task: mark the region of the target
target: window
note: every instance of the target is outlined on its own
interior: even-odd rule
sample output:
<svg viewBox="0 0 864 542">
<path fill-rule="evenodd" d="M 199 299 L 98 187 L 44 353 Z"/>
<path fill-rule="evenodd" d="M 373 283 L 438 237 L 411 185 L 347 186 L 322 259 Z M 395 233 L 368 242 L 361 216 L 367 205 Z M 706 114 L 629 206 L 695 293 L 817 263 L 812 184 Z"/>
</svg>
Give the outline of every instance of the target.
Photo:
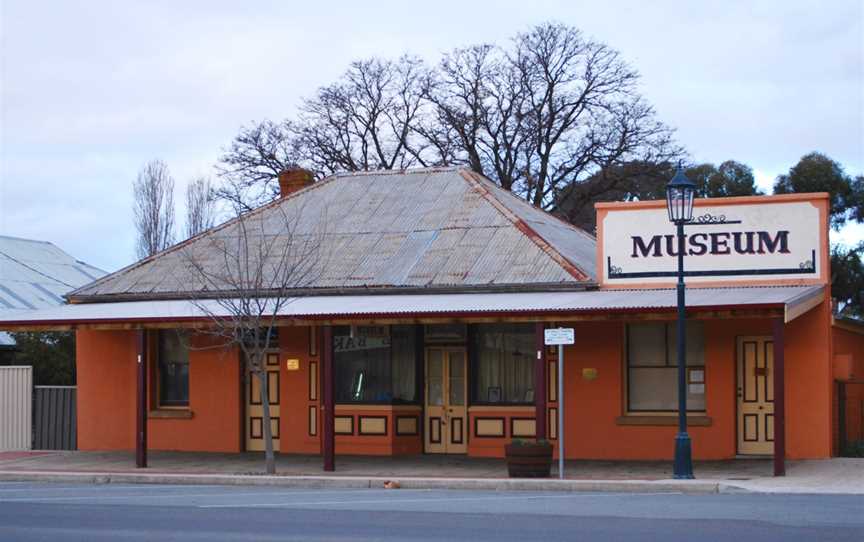
<svg viewBox="0 0 864 542">
<path fill-rule="evenodd" d="M 677 329 L 675 323 L 640 323 L 627 325 L 627 367 L 628 411 L 633 412 L 645 411 L 650 412 L 677 411 Z M 688 387 L 687 404 L 688 411 L 705 411 L 704 348 L 703 328 L 701 322 L 687 322 L 686 334 L 687 346 L 686 358 Z"/>
<path fill-rule="evenodd" d="M 534 385 L 535 331 L 533 324 L 484 324 L 472 326 L 470 351 L 474 365 L 472 393 L 472 404 L 534 404 Z"/>
<path fill-rule="evenodd" d="M 159 406 L 189 406 L 189 354 L 185 336 L 179 330 L 161 330 L 158 334 L 158 390 Z"/>
<path fill-rule="evenodd" d="M 416 349 L 417 345 L 415 327 L 410 325 L 397 326 L 335 326 L 333 339 L 336 394 L 336 403 L 413 403 L 417 400 L 416 367 L 417 362 Z"/>
</svg>

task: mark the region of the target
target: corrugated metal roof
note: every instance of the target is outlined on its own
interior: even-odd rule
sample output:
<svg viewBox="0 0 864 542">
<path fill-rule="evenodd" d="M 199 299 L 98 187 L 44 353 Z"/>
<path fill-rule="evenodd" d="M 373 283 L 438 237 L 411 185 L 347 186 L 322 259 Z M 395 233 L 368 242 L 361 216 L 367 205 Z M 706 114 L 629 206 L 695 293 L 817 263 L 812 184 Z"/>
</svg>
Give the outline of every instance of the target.
<svg viewBox="0 0 864 542">
<path fill-rule="evenodd" d="M 312 243 L 321 245 L 315 255 L 317 268 L 304 275 L 304 281 L 290 286 L 303 289 L 352 288 L 419 288 L 553 284 L 578 286 L 595 281 L 595 239 L 583 231 L 562 222 L 463 168 L 435 168 L 337 175 L 248 214 L 245 224 L 257 235 L 282 235 L 297 244 Z M 101 296 L 140 298 L 172 297 L 204 288 L 191 279 L 197 274 L 188 272 L 190 256 L 215 270 L 226 263 L 218 256 L 219 246 L 239 236 L 239 224 L 230 222 L 71 293 L 78 300 L 99 301 Z M 291 223 L 292 235 L 285 235 L 286 215 Z"/>
<path fill-rule="evenodd" d="M 14 311 L 40 309 L 57 306 L 65 303 L 63 296 L 70 291 L 105 275 L 104 271 L 76 259 L 49 242 L 0 235 L 0 314 L 8 314 Z M 13 339 L 7 334 L 0 332 L 0 346 L 10 346 L 15 344 Z"/>
<path fill-rule="evenodd" d="M 642 289 L 638 290 L 610 290 L 543 292 L 450 294 L 316 296 L 296 298 L 281 308 L 279 315 L 288 318 L 328 318 L 439 317 L 481 315 L 486 313 L 531 315 L 536 314 L 561 315 L 562 319 L 581 313 L 621 313 L 671 311 L 677 306 L 676 289 Z M 149 320 L 207 320 L 207 314 L 221 315 L 224 310 L 216 301 L 207 301 L 207 313 L 201 311 L 201 306 L 187 300 L 157 300 L 104 303 L 76 304 L 0 318 L 0 328 L 48 323 L 56 325 L 81 323 L 118 322 L 145 322 Z M 692 288 L 687 290 L 688 310 L 716 310 L 752 307 L 786 309 L 787 313 L 797 316 L 796 307 L 824 298 L 824 286 L 780 286 L 769 287 Z"/>
</svg>

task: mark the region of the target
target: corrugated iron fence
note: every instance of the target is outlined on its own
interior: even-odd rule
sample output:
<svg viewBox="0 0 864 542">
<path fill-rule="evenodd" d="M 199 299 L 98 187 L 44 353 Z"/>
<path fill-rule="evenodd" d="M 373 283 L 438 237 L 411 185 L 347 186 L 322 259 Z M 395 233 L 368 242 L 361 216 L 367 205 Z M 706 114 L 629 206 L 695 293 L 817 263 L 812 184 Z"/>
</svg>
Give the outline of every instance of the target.
<svg viewBox="0 0 864 542">
<path fill-rule="evenodd" d="M 77 446 L 76 386 L 35 386 L 33 397 L 33 448 L 39 450 L 75 450 Z"/>
<path fill-rule="evenodd" d="M 32 366 L 9 366 L 0 368 L 0 450 L 31 450 L 32 433 Z"/>
<path fill-rule="evenodd" d="M 76 387 L 70 386 L 32 386 L 32 366 L 0 367 L 0 450 L 75 450 L 77 445 Z"/>
</svg>

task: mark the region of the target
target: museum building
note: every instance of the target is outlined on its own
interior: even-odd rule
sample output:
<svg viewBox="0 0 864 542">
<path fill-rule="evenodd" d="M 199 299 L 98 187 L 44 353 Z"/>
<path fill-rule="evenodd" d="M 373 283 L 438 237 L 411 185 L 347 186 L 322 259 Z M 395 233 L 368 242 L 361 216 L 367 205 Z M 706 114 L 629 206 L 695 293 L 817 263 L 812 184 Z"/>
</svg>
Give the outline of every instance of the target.
<svg viewBox="0 0 864 542">
<path fill-rule="evenodd" d="M 516 438 L 564 439 L 567 459 L 644 460 L 671 459 L 677 425 L 675 233 L 663 201 L 597 204 L 597 238 L 536 208 L 466 168 L 437 168 L 336 175 L 313 184 L 301 169 L 281 175 L 282 198 L 73 291 L 66 306 L 2 318 L 0 330 L 71 329 L 77 332 L 78 447 L 82 450 L 172 450 L 234 452 L 263 449 L 263 415 L 257 379 L 251 378 L 236 346 L 222 347 L 207 330 L 224 306 L 212 300 L 232 295 L 230 287 L 215 288 L 205 279 L 230 266 L 224 248 L 240 240 L 258 247 L 268 239 L 291 257 L 296 276 L 267 294 L 291 298 L 280 306 L 266 361 L 271 427 L 276 450 L 284 454 L 321 454 L 329 467 L 339 455 L 460 454 L 503 457 L 505 444 Z M 695 200 L 695 218 L 686 228 L 687 337 L 686 356 L 687 417 L 695 460 L 774 455 L 777 460 L 830 457 L 838 452 L 836 382 L 864 374 L 864 327 L 831 317 L 827 193 Z M 558 357 L 542 340 L 545 328 L 574 328 L 575 344 L 563 348 L 563 427 L 559 427 Z"/>
</svg>

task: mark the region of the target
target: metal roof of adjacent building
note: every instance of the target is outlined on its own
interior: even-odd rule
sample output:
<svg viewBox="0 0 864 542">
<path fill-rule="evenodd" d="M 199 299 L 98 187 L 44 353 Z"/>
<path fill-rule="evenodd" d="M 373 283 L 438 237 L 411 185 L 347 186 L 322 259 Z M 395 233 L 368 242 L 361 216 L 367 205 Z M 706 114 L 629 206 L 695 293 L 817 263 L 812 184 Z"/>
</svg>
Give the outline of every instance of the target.
<svg viewBox="0 0 864 542">
<path fill-rule="evenodd" d="M 584 314 L 621 314 L 641 312 L 673 312 L 677 306 L 676 288 L 655 289 L 546 292 L 345 295 L 339 296 L 324 295 L 294 298 L 279 309 L 278 316 L 290 320 L 353 319 L 446 318 L 496 315 L 505 316 L 559 316 L 564 320 L 569 316 Z M 212 317 L 229 316 L 217 300 L 151 300 L 139 301 L 77 304 L 12 315 L 0 316 L 0 328 L 36 326 L 92 325 L 173 322 L 209 321 Z M 825 287 L 821 286 L 691 288 L 687 290 L 687 311 L 714 311 L 738 309 L 782 309 L 784 318 L 788 322 L 824 301 Z"/>
<path fill-rule="evenodd" d="M 248 213 L 242 223 L 235 219 L 70 293 L 71 300 L 93 302 L 106 300 L 182 298 L 184 294 L 215 289 L 197 273 L 189 272 L 191 259 L 216 275 L 225 266 L 224 247 L 241 237 L 243 228 L 257 237 L 281 236 L 289 246 L 284 250 L 297 252 L 296 260 L 312 261 L 289 287 L 309 292 L 333 289 L 350 292 L 373 289 L 451 290 L 533 286 L 584 286 L 595 282 L 596 243 L 593 236 L 538 209 L 465 168 L 432 168 L 336 175 Z M 220 294 L 233 288 L 228 283 Z M 314 256 L 308 250 L 314 244 Z"/>
<path fill-rule="evenodd" d="M 63 296 L 72 290 L 106 275 L 104 271 L 74 258 L 50 242 L 5 236 L 0 235 L 0 314 L 4 315 L 17 312 L 58 306 L 65 303 Z M 14 345 L 12 338 L 4 333 L 0 333 L 0 345 Z"/>
</svg>

